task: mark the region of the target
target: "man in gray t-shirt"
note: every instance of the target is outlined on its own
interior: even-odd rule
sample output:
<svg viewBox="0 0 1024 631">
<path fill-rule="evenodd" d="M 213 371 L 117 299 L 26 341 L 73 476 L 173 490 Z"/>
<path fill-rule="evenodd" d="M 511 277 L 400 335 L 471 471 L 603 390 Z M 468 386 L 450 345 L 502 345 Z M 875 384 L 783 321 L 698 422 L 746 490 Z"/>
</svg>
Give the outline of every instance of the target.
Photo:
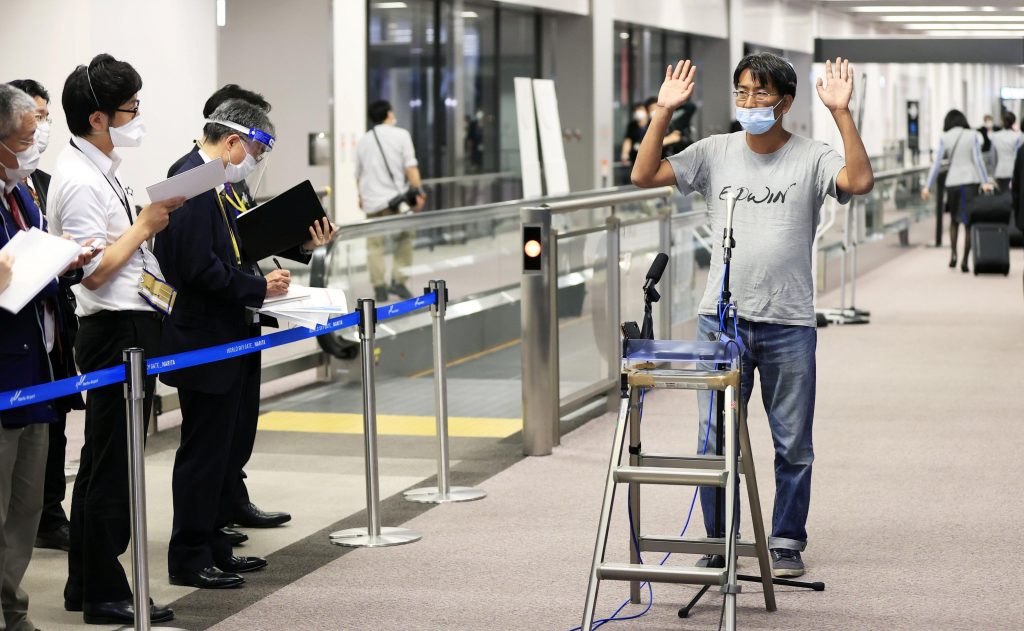
<svg viewBox="0 0 1024 631">
<path fill-rule="evenodd" d="M 776 493 L 770 544 L 775 576 L 799 576 L 805 572 L 800 552 L 806 548 L 813 451 L 811 436 L 816 381 L 815 360 L 816 337 L 812 271 L 813 241 L 821 206 L 828 195 L 846 204 L 854 194 L 866 194 L 873 186 L 873 173 L 849 109 L 854 74 L 846 61 L 826 62 L 825 80 L 817 81 L 817 93 L 831 112 L 842 136 L 845 157 L 826 144 L 791 134 L 781 125 L 796 96 L 797 76 L 791 64 L 775 54 L 761 53 L 744 57 L 733 74 L 737 119 L 745 131 L 709 137 L 662 161 L 660 144 L 673 111 L 691 96 L 696 69 L 687 61 L 669 68 L 632 172 L 632 181 L 642 188 L 675 184 L 685 194 L 696 191 L 705 196 L 715 237 L 723 233 L 728 196 L 737 197 L 733 226 L 736 243 L 729 271 L 732 308 L 721 304 L 724 270 L 721 245 L 714 248 L 706 291 L 699 307 L 698 339 L 725 334 L 739 337 L 744 345 L 741 396 L 745 406 L 752 393 L 755 368 L 758 372 L 775 448 Z M 699 394 L 699 451 L 713 453 L 717 442 L 710 430 L 711 393 Z M 714 489 L 701 488 L 701 504 L 708 536 L 724 536 L 724 519 L 715 520 Z M 697 566 L 722 566 L 722 557 L 705 555 Z"/>
</svg>

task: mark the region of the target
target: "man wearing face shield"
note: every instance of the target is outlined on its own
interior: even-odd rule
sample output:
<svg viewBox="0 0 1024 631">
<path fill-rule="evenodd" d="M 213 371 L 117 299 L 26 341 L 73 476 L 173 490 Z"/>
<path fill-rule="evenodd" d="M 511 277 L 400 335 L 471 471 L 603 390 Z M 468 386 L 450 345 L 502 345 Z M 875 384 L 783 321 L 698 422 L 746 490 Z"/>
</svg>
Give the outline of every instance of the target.
<svg viewBox="0 0 1024 631">
<path fill-rule="evenodd" d="M 233 494 L 224 496 L 231 523 L 242 527 L 257 528 L 277 527 L 291 520 L 291 515 L 286 512 L 262 510 L 251 501 L 246 483 L 245 465 L 251 456 L 257 430 L 261 376 L 261 357 L 258 352 L 247 356 L 245 375 L 251 383 L 244 388 L 248 398 L 243 403 L 244 415 L 235 430 L 241 435 L 232 445 L 239 453 L 222 456 L 240 464 Z M 227 212 L 238 216 L 254 206 L 254 193 L 267 167 L 267 160 L 261 160 L 256 171 L 246 173 L 244 179 L 226 183 L 219 194 Z M 271 106 L 262 95 L 233 84 L 226 84 L 213 93 L 203 106 L 203 118 L 209 121 L 218 107 L 229 100 L 238 99 L 259 108 L 269 114 Z M 275 254 L 306 265 L 314 249 L 330 241 L 335 231 L 327 217 L 309 227 L 310 240 L 300 245 Z M 205 140 L 194 143 L 193 149 L 175 162 L 168 172 L 168 177 L 173 176 L 181 167 L 198 153 Z M 276 321 L 272 318 L 255 315 L 249 337 L 261 334 L 261 326 L 276 327 Z M 248 540 L 247 535 L 226 527 L 224 531 L 236 546 Z M 243 264 L 250 266 L 254 273 L 262 275 L 256 262 L 243 260 Z M 249 165 L 242 164 L 243 169 L 250 170 Z"/>
<path fill-rule="evenodd" d="M 232 195 L 232 187 L 250 174 L 259 160 L 274 147 L 274 126 L 263 109 L 236 98 L 220 105 L 207 120 L 200 148 L 180 167 L 179 174 L 214 160 L 223 161 L 228 182 L 187 201 L 171 218 L 169 228 L 156 239 L 155 251 L 169 282 L 177 288 L 178 296 L 174 311 L 165 320 L 161 352 L 171 354 L 245 339 L 251 332 L 253 313 L 246 307 L 259 307 L 266 298 L 287 294 L 290 274 L 277 268 L 264 277 L 243 259 L 233 211 L 225 197 Z M 163 374 L 161 380 L 177 388 L 182 412 L 181 443 L 176 453 L 172 484 L 174 517 L 167 559 L 171 584 L 211 589 L 238 587 L 245 583 L 240 574 L 264 568 L 267 562 L 263 558 L 233 556 L 230 537 L 221 530 L 232 520 L 228 509 L 242 464 L 237 460 L 244 451 L 234 444 L 243 438 L 238 426 L 245 421 L 245 402 L 252 398 L 247 389 L 259 386 L 247 377 L 252 357 L 245 356 Z"/>
<path fill-rule="evenodd" d="M 84 373 L 123 364 L 122 349 L 140 347 L 148 358 L 157 356 L 162 315 L 171 309 L 175 293 L 165 280 L 147 242 L 167 225 L 170 212 L 181 204 L 182 198 L 153 203 L 136 213 L 131 188 L 125 185 L 118 168 L 122 160 L 119 149 L 139 146 L 146 132 L 140 105 L 141 78 L 131 65 L 103 53 L 67 76 L 61 100 L 72 139 L 61 151 L 49 189 L 47 212 L 53 234 L 67 233 L 80 244 L 92 239 L 103 248 L 83 269 L 83 281 L 74 287 L 79 325 L 74 351 L 78 367 Z M 89 391 L 86 396 L 85 437 L 72 496 L 69 571 L 64 607 L 69 611 L 83 611 L 86 623 L 131 625 L 135 616 L 130 585 L 118 559 L 130 541 L 130 510 L 127 474 L 127 418 L 122 385 L 113 385 Z M 145 379 L 144 417 L 150 417 L 155 378 Z M 170 609 L 152 605 L 149 614 L 152 621 L 161 622 L 174 618 Z"/>
<path fill-rule="evenodd" d="M 775 445 L 776 500 L 769 544 L 775 576 L 800 576 L 805 570 L 801 554 L 808 542 L 806 529 L 814 454 L 811 437 L 816 383 L 816 323 L 811 266 L 814 236 L 822 204 L 827 196 L 847 204 L 853 196 L 871 191 L 874 181 L 870 163 L 850 111 L 854 72 L 845 59 L 825 63 L 825 79 L 818 78 L 817 93 L 832 115 L 843 140 L 843 155 L 825 144 L 789 133 L 782 123 L 796 96 L 797 74 L 787 60 L 768 52 L 745 56 L 733 74 L 736 118 L 744 131 L 711 136 L 666 159 L 661 159 L 662 143 L 672 113 L 691 97 L 697 68 L 687 61 L 668 67 L 652 119 L 632 172 L 633 183 L 643 187 L 676 185 L 684 195 L 699 190 L 706 200 L 715 235 L 725 232 L 727 198 L 736 197 L 733 231 L 737 244 L 730 265 L 731 290 L 738 317 L 720 313 L 718 309 L 724 274 L 723 248 L 715 247 L 707 287 L 699 308 L 698 340 L 726 331 L 743 342 L 741 389 L 744 406 L 752 394 L 755 367 L 759 374 L 762 395 Z M 698 397 L 700 425 L 698 451 L 706 444 L 708 453 L 715 453 L 715 434 L 709 435 L 709 393 Z M 714 489 L 701 488 L 701 500 L 707 531 L 712 536 L 715 517 Z M 706 555 L 697 566 L 723 567 L 723 558 Z"/>
<path fill-rule="evenodd" d="M 81 393 L 59 398 L 55 403 L 56 421 L 49 425 L 49 440 L 44 491 L 44 502 L 35 547 L 68 550 L 70 543 L 70 525 L 62 504 L 66 494 L 65 464 L 66 438 L 66 417 L 69 410 L 81 410 L 86 407 Z M 71 288 L 71 279 L 62 277 L 56 298 L 61 316 L 56 323 L 56 331 L 59 341 L 50 353 L 50 362 L 54 369 L 54 380 L 77 375 L 72 349 L 79 322 L 74 314 L 75 303 Z M 42 154 L 48 147 L 51 121 L 49 110 L 50 95 L 43 85 L 31 79 L 10 81 L 10 85 L 22 90 L 34 99 L 36 107 L 35 113 L 36 127 L 34 137 L 37 150 Z M 45 211 L 51 175 L 37 168 L 32 174 L 22 180 L 37 206 Z"/>
</svg>

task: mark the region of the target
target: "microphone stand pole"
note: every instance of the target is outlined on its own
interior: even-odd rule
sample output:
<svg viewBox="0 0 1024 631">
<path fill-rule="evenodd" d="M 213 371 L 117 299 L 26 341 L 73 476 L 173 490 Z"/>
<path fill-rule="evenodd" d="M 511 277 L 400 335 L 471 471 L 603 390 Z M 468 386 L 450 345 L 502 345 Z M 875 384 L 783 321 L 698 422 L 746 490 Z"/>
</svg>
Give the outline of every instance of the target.
<svg viewBox="0 0 1024 631">
<path fill-rule="evenodd" d="M 731 304 L 730 278 L 730 268 L 732 250 L 736 245 L 733 235 L 733 220 L 736 198 L 731 195 L 727 199 L 727 212 L 722 244 L 723 256 L 723 283 L 718 307 L 719 319 L 719 330 L 714 339 L 720 340 L 727 335 L 727 327 L 724 323 L 731 311 L 732 318 L 739 318 L 735 306 Z M 714 497 L 714 513 L 711 537 L 724 540 L 728 536 L 734 536 L 739 527 L 726 529 L 724 513 L 726 488 L 716 487 Z M 715 397 L 715 455 L 721 458 L 724 454 L 723 446 L 725 407 L 724 392 Z M 823 591 L 825 587 L 824 582 L 808 582 L 772 577 L 772 584 Z M 692 610 L 711 586 L 704 586 L 678 612 L 679 618 L 687 618 Z M 750 575 L 736 575 L 737 580 L 748 582 L 761 583 L 763 577 Z M 745 406 L 743 401 L 741 385 L 736 397 L 739 415 L 745 414 Z M 714 555 L 708 567 L 724 567 L 724 556 Z M 738 493 L 738 475 L 735 479 L 729 480 L 728 491 Z M 717 364 L 715 370 L 727 370 L 729 365 Z M 749 454 L 739 454 L 744 459 L 749 458 Z M 735 341 L 743 348 L 742 340 Z M 709 424 L 708 431 L 712 430 Z"/>
</svg>

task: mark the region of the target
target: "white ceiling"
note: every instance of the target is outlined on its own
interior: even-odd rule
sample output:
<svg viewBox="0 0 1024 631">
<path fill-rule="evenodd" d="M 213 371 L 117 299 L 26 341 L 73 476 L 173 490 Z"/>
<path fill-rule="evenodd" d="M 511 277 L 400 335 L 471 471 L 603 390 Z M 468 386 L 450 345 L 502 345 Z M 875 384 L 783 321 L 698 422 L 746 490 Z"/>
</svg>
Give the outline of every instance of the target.
<svg viewBox="0 0 1024 631">
<path fill-rule="evenodd" d="M 1024 37 L 1024 5 L 1020 0 L 814 0 L 818 6 L 850 15 L 862 23 L 871 24 L 891 34 L 906 35 L 972 37 Z"/>
</svg>

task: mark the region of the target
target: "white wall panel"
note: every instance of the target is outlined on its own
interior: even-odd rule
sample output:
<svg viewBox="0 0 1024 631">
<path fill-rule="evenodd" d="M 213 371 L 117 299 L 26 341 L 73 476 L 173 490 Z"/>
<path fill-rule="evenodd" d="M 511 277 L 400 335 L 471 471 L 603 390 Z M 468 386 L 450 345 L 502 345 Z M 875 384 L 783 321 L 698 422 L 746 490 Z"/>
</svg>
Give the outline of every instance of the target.
<svg viewBox="0 0 1024 631">
<path fill-rule="evenodd" d="M 724 38 L 728 36 L 727 3 L 723 0 L 615 0 L 613 6 L 613 19 L 617 21 L 665 29 L 671 31 L 682 32 Z"/>
<path fill-rule="evenodd" d="M 0 39 L 0 57 L 3 61 L 1 81 L 30 78 L 40 82 L 50 91 L 53 122 L 50 147 L 41 159 L 40 168 L 52 172 L 59 152 L 71 139 L 60 102 L 65 78 L 80 64 L 86 64 L 94 55 L 105 52 L 132 64 L 142 77 L 141 106 L 149 132 L 140 148 L 119 150 L 124 160 L 121 170 L 127 185 L 134 188 L 136 203 L 146 203 L 145 187 L 166 177 L 168 166 L 186 151 L 201 126 L 201 106 L 216 85 L 217 65 L 215 3 L 211 0 L 149 0 L 144 10 L 126 9 L 126 2 L 115 0 L 34 0 L 4 6 L 4 35 Z"/>
<path fill-rule="evenodd" d="M 499 4 L 538 8 L 550 11 L 575 14 L 580 15 L 590 15 L 590 0 L 498 0 Z"/>
</svg>

